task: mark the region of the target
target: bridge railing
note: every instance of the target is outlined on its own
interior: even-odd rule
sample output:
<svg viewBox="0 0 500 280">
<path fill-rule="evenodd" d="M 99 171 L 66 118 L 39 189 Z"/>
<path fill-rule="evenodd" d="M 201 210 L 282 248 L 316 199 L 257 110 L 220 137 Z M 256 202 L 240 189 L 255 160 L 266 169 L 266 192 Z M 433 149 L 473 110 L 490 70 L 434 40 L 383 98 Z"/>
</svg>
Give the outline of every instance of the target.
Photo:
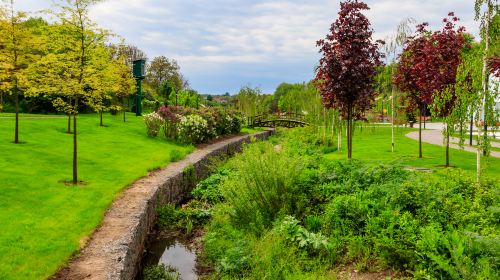
<svg viewBox="0 0 500 280">
<path fill-rule="evenodd" d="M 279 113 L 274 113 L 262 114 L 248 117 L 247 119 L 248 125 L 252 126 L 256 126 L 263 122 L 267 122 L 277 120 L 289 120 L 294 121 L 305 122 L 305 115 L 296 113 L 285 112 L 281 112 Z"/>
</svg>

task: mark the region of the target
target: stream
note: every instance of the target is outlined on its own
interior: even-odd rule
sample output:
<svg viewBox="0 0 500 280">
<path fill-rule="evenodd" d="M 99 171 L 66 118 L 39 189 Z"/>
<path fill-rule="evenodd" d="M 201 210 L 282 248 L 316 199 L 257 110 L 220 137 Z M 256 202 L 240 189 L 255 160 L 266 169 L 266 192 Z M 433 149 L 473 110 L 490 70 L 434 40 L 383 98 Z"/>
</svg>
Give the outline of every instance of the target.
<svg viewBox="0 0 500 280">
<path fill-rule="evenodd" d="M 147 267 L 153 265 L 158 265 L 163 264 L 175 268 L 180 274 L 181 280 L 198 280 L 196 254 L 195 249 L 190 246 L 188 241 L 181 240 L 179 236 L 160 236 L 155 237 L 148 245 L 148 249 L 143 258 L 142 267 Z M 143 279 L 142 274 L 137 279 Z"/>
</svg>

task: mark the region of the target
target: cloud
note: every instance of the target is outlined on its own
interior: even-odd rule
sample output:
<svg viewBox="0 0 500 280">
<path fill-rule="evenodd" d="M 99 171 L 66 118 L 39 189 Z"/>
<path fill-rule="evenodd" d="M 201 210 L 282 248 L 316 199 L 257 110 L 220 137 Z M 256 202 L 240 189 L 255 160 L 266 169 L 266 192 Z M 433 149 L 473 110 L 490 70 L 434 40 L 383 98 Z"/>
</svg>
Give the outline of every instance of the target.
<svg viewBox="0 0 500 280">
<path fill-rule="evenodd" d="M 201 0 L 194 1 L 168 0 L 109 0 L 96 5 L 92 10 L 91 16 L 103 27 L 109 29 L 125 38 L 128 43 L 135 45 L 144 50 L 150 58 L 161 55 L 176 59 L 193 87 L 201 92 L 214 93 L 235 92 L 243 85 L 250 84 L 262 87 L 265 92 L 272 92 L 281 81 L 298 82 L 310 80 L 313 76 L 313 70 L 319 59 L 316 41 L 326 35 L 332 22 L 336 19 L 339 8 L 339 1 L 323 0 Z M 383 39 L 393 34 L 399 22 L 408 17 L 416 18 L 417 22 L 428 21 L 433 29 L 441 28 L 441 20 L 450 11 L 454 11 L 462 20 L 462 24 L 476 35 L 478 26 L 473 19 L 473 4 L 468 1 L 444 0 L 367 0 L 370 10 L 366 12 L 375 31 L 374 35 L 375 39 Z M 25 0 L 19 1 L 19 8 L 26 10 L 36 10 L 50 7 L 51 0 Z"/>
</svg>

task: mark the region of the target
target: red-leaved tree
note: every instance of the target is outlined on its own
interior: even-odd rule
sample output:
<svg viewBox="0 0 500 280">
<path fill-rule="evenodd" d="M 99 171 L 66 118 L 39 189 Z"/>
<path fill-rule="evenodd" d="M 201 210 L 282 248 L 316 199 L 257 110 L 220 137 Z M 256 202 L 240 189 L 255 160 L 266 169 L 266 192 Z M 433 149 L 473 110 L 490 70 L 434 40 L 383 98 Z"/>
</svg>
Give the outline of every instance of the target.
<svg viewBox="0 0 500 280">
<path fill-rule="evenodd" d="M 432 58 L 432 64 L 427 66 L 436 74 L 433 75 L 432 84 L 435 90 L 433 98 L 433 114 L 444 118 L 445 125 L 443 129 L 443 134 L 445 138 L 446 154 L 446 166 L 449 167 L 449 152 L 450 138 L 451 134 L 455 132 L 455 127 L 457 123 L 462 123 L 466 120 L 465 115 L 461 110 L 455 110 L 457 105 L 463 106 L 466 105 L 463 96 L 457 96 L 455 87 L 457 82 L 457 71 L 462 61 L 462 52 L 465 48 L 470 47 L 464 36 L 465 27 L 456 27 L 456 22 L 460 21 L 453 13 L 449 13 L 447 18 L 443 19 L 444 25 L 443 30 L 433 32 L 431 37 L 429 38 L 432 50 L 429 54 Z"/>
<path fill-rule="evenodd" d="M 422 116 L 426 107 L 434 102 L 435 97 L 439 98 L 440 106 L 434 106 L 440 116 L 448 116 L 451 112 L 456 99 L 453 87 L 456 82 L 457 69 L 461 62 L 460 58 L 462 49 L 465 43 L 463 35 L 464 27 L 456 28 L 455 24 L 458 20 L 453 13 L 449 13 L 450 19 L 444 19 L 445 26 L 441 31 L 431 32 L 427 30 L 428 23 L 423 23 L 417 26 L 417 34 L 409 39 L 404 45 L 403 52 L 400 57 L 397 72 L 394 78 L 394 82 L 404 91 L 407 93 L 408 107 L 411 110 L 418 108 L 420 114 L 419 121 L 419 157 L 422 158 Z"/>
<path fill-rule="evenodd" d="M 368 5 L 357 0 L 342 1 L 338 19 L 331 26 L 329 35 L 317 42 L 322 56 L 317 67 L 315 80 L 324 106 L 328 108 L 337 108 L 341 113 L 343 118 L 347 120 L 347 131 L 348 159 L 352 158 L 352 147 L 353 119 L 360 116 L 371 107 L 376 95 L 373 86 L 374 78 L 376 74 L 375 67 L 381 64 L 381 55 L 378 50 L 379 42 L 372 42 L 372 31 L 369 20 L 361 11 L 369 9 Z"/>
<path fill-rule="evenodd" d="M 431 55 L 434 50 L 430 40 L 431 33 L 427 29 L 428 23 L 417 24 L 417 34 L 409 38 L 403 47 L 403 51 L 399 58 L 399 62 L 397 68 L 397 73 L 394 77 L 394 81 L 402 91 L 406 92 L 408 104 L 407 110 L 413 110 L 418 107 L 419 115 L 419 157 L 422 158 L 422 143 L 421 139 L 422 123 L 422 117 L 425 107 L 432 102 L 432 96 L 436 89 L 434 82 L 435 69 L 427 66 L 433 64 L 433 58 Z"/>
</svg>

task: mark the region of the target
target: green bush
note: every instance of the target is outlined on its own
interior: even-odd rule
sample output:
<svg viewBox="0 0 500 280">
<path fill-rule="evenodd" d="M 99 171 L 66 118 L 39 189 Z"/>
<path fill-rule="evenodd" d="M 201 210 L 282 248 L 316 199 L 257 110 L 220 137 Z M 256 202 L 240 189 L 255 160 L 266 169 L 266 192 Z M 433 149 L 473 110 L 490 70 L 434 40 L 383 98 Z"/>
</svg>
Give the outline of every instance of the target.
<svg viewBox="0 0 500 280">
<path fill-rule="evenodd" d="M 283 151 L 277 152 L 271 144 L 260 142 L 246 147 L 242 157 L 237 157 L 231 164 L 235 169 L 235 174 L 222 185 L 222 192 L 224 197 L 233 208 L 232 216 L 236 224 L 258 234 L 265 228 L 271 227 L 273 222 L 280 212 L 285 213 L 293 213 L 296 208 L 297 199 L 295 185 L 305 164 L 303 159 L 289 152 Z"/>
<path fill-rule="evenodd" d="M 222 193 L 220 189 L 220 185 L 228 179 L 229 171 L 225 169 L 223 169 L 212 175 L 206 179 L 197 184 L 196 188 L 192 192 L 193 198 L 206 203 L 213 205 L 224 201 Z"/>
<path fill-rule="evenodd" d="M 159 264 L 161 265 L 150 266 L 145 268 L 143 272 L 143 279 L 146 280 L 180 280 L 180 273 L 174 268 L 170 266 L 166 266 L 163 264 Z"/>
<path fill-rule="evenodd" d="M 175 205 L 167 204 L 162 206 L 157 209 L 157 216 L 156 223 L 159 228 L 167 230 L 183 230 L 189 235 L 194 226 L 200 226 L 204 224 L 211 217 L 211 213 L 209 209 L 206 209 L 206 205 L 195 200 L 192 200 L 181 208 L 177 208 Z"/>
</svg>

